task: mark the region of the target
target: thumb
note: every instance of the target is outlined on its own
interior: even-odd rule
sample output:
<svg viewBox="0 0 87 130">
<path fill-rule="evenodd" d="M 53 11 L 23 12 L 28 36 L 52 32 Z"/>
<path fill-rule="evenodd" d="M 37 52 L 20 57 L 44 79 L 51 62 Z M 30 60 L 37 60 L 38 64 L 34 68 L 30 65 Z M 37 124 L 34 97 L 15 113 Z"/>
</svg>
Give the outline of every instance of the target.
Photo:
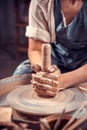
<svg viewBox="0 0 87 130">
<path fill-rule="evenodd" d="M 47 72 L 53 73 L 54 72 L 58 70 L 57 66 L 56 65 L 52 65 L 47 68 Z"/>
</svg>

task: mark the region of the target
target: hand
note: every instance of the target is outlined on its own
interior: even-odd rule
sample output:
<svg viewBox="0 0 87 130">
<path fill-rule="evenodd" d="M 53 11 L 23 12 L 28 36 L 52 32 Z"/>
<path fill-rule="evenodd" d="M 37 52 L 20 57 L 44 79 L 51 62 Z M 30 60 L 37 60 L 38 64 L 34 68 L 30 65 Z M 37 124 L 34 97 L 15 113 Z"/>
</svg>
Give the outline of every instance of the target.
<svg viewBox="0 0 87 130">
<path fill-rule="evenodd" d="M 52 96 L 50 97 L 56 96 L 60 88 L 59 81 L 58 83 L 58 78 L 59 78 L 61 74 L 60 75 L 60 70 L 54 65 L 50 66 L 49 69 L 48 67 L 46 72 L 44 72 L 40 71 L 35 74 L 32 75 L 32 82 L 34 89 L 39 96 L 41 96 L 45 97 Z"/>
<path fill-rule="evenodd" d="M 38 72 L 41 71 L 41 66 L 37 65 L 39 64 L 33 64 L 35 65 L 31 65 L 32 69 L 34 72 Z"/>
</svg>

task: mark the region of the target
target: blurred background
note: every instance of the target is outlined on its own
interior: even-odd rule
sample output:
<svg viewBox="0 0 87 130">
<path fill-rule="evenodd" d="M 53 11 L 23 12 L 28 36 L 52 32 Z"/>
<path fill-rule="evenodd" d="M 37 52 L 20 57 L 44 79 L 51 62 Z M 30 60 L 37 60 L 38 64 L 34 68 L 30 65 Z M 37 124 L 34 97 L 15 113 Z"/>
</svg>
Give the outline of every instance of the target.
<svg viewBox="0 0 87 130">
<path fill-rule="evenodd" d="M 28 23 L 28 14 L 29 10 L 30 0 L 0 0 L 0 79 L 5 78 L 12 75 L 17 66 L 24 60 L 28 58 L 27 55 L 27 44 L 28 46 L 27 40 L 28 40 L 26 36 L 25 35 L 25 30 Z"/>
</svg>

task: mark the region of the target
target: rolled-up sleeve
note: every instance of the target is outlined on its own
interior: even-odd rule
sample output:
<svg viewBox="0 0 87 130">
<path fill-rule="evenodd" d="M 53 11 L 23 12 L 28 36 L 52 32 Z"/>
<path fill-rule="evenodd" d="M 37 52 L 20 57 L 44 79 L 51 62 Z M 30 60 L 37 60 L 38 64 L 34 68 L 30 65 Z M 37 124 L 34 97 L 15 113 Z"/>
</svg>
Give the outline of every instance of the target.
<svg viewBox="0 0 87 130">
<path fill-rule="evenodd" d="M 45 42 L 50 42 L 50 35 L 48 26 L 47 17 L 48 13 L 47 15 L 47 8 L 43 5 L 40 4 L 42 3 L 38 0 L 32 0 L 30 4 L 29 13 L 29 24 L 26 28 L 26 36 L 32 38 L 36 39 L 34 40 L 39 40 Z"/>
</svg>

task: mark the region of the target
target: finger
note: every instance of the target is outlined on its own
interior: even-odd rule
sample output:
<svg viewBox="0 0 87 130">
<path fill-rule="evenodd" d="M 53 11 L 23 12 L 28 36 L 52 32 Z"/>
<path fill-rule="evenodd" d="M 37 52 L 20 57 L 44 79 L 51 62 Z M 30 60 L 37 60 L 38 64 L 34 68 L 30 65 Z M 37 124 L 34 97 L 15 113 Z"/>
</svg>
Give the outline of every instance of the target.
<svg viewBox="0 0 87 130">
<path fill-rule="evenodd" d="M 57 95 L 58 93 L 58 91 L 54 92 L 50 91 L 46 91 L 46 92 L 48 95 L 53 97 Z"/>
<path fill-rule="evenodd" d="M 37 87 L 37 89 L 44 90 L 54 91 L 54 92 L 58 90 L 58 87 L 53 87 L 49 85 L 43 84 L 33 81 L 32 83 L 33 87 Z"/>
<path fill-rule="evenodd" d="M 46 91 L 35 88 L 34 89 L 38 96 L 46 97 L 50 97 L 48 96 L 53 97 L 57 95 L 57 92 Z"/>
<path fill-rule="evenodd" d="M 51 79 L 47 78 L 44 78 L 39 76 L 33 75 L 32 82 L 34 81 L 39 83 L 46 84 L 47 84 L 53 87 L 57 87 L 58 85 L 58 80 Z"/>
<path fill-rule="evenodd" d="M 34 88 L 35 93 L 36 92 L 38 96 L 47 97 L 47 95 L 45 95 L 45 91 L 40 90 L 35 87 Z"/>
<path fill-rule="evenodd" d="M 50 73 L 54 72 L 58 69 L 56 65 L 52 65 L 47 68 L 47 72 L 51 72 Z"/>
<path fill-rule="evenodd" d="M 39 72 L 35 73 L 37 74 L 32 74 L 32 79 L 34 79 L 34 77 L 39 77 L 37 78 L 44 77 L 42 76 L 46 73 L 41 71 Z"/>
<path fill-rule="evenodd" d="M 37 64 L 33 64 L 35 65 L 31 65 L 32 69 L 36 72 L 37 72 L 41 71 L 41 67 Z"/>
<path fill-rule="evenodd" d="M 39 81 L 41 77 L 45 78 L 52 79 L 57 81 L 58 79 L 58 74 L 50 73 L 44 72 L 46 73 L 41 72 L 37 72 L 37 74 L 32 74 L 32 79 L 37 78 L 38 78 Z"/>
<path fill-rule="evenodd" d="M 39 89 L 34 89 L 35 93 L 36 92 L 38 96 L 42 97 L 46 97 L 46 98 L 50 96 L 45 92 L 47 91 L 37 90 Z"/>
<path fill-rule="evenodd" d="M 57 81 L 58 79 L 58 75 L 56 75 L 53 73 L 46 73 L 42 75 L 44 76 L 42 77 L 50 79 L 55 80 Z"/>
<path fill-rule="evenodd" d="M 55 92 L 59 89 L 56 87 L 55 88 L 49 85 L 39 83 L 35 82 L 31 83 L 38 89 L 48 91 L 46 90 Z"/>
</svg>

